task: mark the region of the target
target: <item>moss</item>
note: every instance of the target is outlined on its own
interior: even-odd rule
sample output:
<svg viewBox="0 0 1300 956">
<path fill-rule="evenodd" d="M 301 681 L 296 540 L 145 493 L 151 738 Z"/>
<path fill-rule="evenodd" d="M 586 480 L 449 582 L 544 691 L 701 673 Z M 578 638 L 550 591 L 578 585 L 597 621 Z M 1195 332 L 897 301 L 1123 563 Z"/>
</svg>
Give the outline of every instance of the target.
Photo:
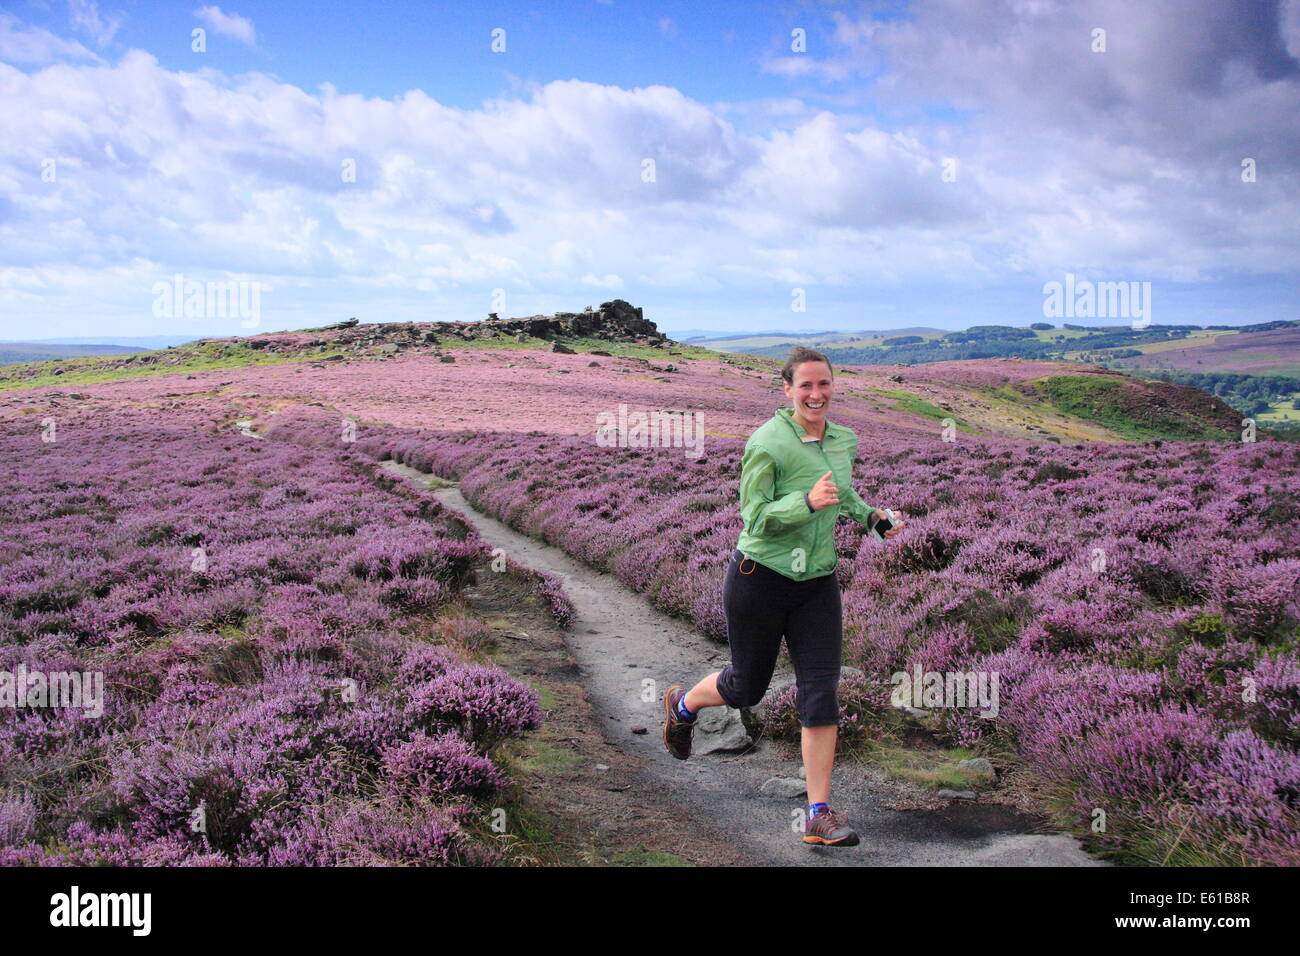
<svg viewBox="0 0 1300 956">
<path fill-rule="evenodd" d="M 1222 646 L 1226 636 L 1225 621 L 1219 613 L 1202 612 L 1183 625 L 1186 633 L 1199 643 L 1212 647 Z"/>
<path fill-rule="evenodd" d="M 879 741 L 867 741 L 858 750 L 858 755 L 868 762 L 883 769 L 889 778 L 903 780 L 918 786 L 933 789 L 978 790 L 992 786 L 993 782 L 985 776 L 956 766 L 959 761 L 973 758 L 976 753 L 966 748 L 954 748 L 939 750 L 917 749 Z"/>
<path fill-rule="evenodd" d="M 616 852 L 611 860 L 618 865 L 640 867 L 655 867 L 662 866 L 683 867 L 694 866 L 691 862 L 673 853 L 659 850 L 653 850 L 640 846 Z"/>
<path fill-rule="evenodd" d="M 529 771 L 541 774 L 566 773 L 581 764 L 584 758 L 574 751 L 555 747 L 540 740 L 530 739 L 524 743 L 519 761 L 520 766 Z"/>
</svg>

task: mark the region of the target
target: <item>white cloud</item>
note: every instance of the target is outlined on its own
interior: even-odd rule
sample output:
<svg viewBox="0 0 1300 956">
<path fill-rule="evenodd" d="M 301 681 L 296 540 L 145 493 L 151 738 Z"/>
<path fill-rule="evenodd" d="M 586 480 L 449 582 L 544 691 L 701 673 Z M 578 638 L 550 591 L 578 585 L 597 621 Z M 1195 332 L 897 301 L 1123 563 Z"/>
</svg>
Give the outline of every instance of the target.
<svg viewBox="0 0 1300 956">
<path fill-rule="evenodd" d="M 97 3 L 92 0 L 68 0 L 69 18 L 72 25 L 77 31 L 86 35 L 101 48 L 112 41 L 123 20 L 122 15 L 106 18 L 100 13 Z"/>
<path fill-rule="evenodd" d="M 962 20 L 961 7 L 921 2 L 916 23 L 840 24 L 843 56 L 870 42 L 894 94 L 881 109 L 922 101 L 979 107 L 970 118 L 935 120 L 918 110 L 892 126 L 792 96 L 710 106 L 663 85 L 627 89 L 577 80 L 531 83 L 478 109 L 449 108 L 419 89 L 388 100 L 340 92 L 327 83 L 312 93 L 259 73 L 173 72 L 137 49 L 108 66 L 84 48 L 0 17 L 0 48 L 11 62 L 63 64 L 28 72 L 0 62 L 0 241 L 7 252 L 0 281 L 0 311 L 33 321 L 147 313 L 153 282 L 179 272 L 201 278 L 258 277 L 276 290 L 267 307 L 297 308 L 313 324 L 341 302 L 365 302 L 373 319 L 488 312 L 492 289 L 507 289 L 513 315 L 573 307 L 574 289 L 610 289 L 636 302 L 643 290 L 726 299 L 788 296 L 789 286 L 851 291 L 912 283 L 938 300 L 993 284 L 1040 289 L 1045 277 L 1096 270 L 1111 278 L 1187 281 L 1228 273 L 1294 275 L 1300 256 L 1297 222 L 1295 84 L 1283 55 L 1225 33 L 1206 67 L 1221 79 L 1207 85 L 1175 62 L 1204 50 L 1194 36 L 1113 14 L 1111 61 L 1064 56 L 1074 34 L 1062 18 L 1008 5 L 1000 28 Z M 1241 184 L 1237 164 L 1247 148 L 1259 155 L 1260 182 Z M 57 181 L 41 182 L 41 159 L 56 159 Z M 957 159 L 955 182 L 941 176 L 947 157 Z M 346 161 L 356 165 L 355 183 L 339 175 Z M 654 159 L 654 182 L 645 181 L 646 159 Z"/>
<path fill-rule="evenodd" d="M 251 47 L 257 43 L 254 26 L 250 20 L 237 14 L 223 12 L 219 6 L 207 5 L 194 11 L 194 15 L 211 29 L 219 34 L 231 37 Z"/>
<path fill-rule="evenodd" d="M 602 278 L 589 273 L 581 279 L 582 284 L 612 291 L 618 291 L 623 288 L 624 282 L 620 276 L 613 274 L 608 274 Z"/>
<path fill-rule="evenodd" d="M 562 269 L 569 270 L 574 268 L 581 262 L 589 262 L 592 257 L 591 251 L 571 240 L 565 239 L 552 243 L 550 250 L 550 259 L 552 264 Z"/>
<path fill-rule="evenodd" d="M 1283 0 L 1280 17 L 1282 34 L 1288 51 L 1292 57 L 1300 59 L 1300 0 Z"/>
<path fill-rule="evenodd" d="M 12 15 L 0 12 L 0 61 L 23 64 L 42 65 L 57 61 L 85 59 L 102 62 L 94 53 L 78 42 L 59 37 L 44 28 L 27 26 Z"/>
</svg>

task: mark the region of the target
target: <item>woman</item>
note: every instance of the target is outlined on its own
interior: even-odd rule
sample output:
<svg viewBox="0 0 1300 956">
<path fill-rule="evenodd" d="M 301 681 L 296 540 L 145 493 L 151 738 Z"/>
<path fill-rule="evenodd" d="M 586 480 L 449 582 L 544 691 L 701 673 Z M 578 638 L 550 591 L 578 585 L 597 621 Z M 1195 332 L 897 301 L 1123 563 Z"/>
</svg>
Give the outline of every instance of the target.
<svg viewBox="0 0 1300 956">
<path fill-rule="evenodd" d="M 796 346 L 783 369 L 784 391 L 792 406 L 780 409 L 749 437 L 741 461 L 740 500 L 743 528 L 726 572 L 724 594 L 731 662 L 724 670 L 710 674 L 688 691 L 674 685 L 665 695 L 664 744 L 674 758 L 689 758 L 693 726 L 700 708 L 724 705 L 738 708 L 757 705 L 769 687 L 783 635 L 796 673 L 798 711 L 809 804 L 803 842 L 831 846 L 857 845 L 859 836 L 839 819 L 827 804 L 839 723 L 838 685 L 841 662 L 842 626 L 840 591 L 835 572 L 834 527 L 841 512 L 869 528 L 886 515 L 882 510 L 864 503 L 850 484 L 858 441 L 851 429 L 827 421 L 833 388 L 831 364 L 821 352 Z M 896 516 L 886 538 L 897 536 L 905 522 Z"/>
</svg>

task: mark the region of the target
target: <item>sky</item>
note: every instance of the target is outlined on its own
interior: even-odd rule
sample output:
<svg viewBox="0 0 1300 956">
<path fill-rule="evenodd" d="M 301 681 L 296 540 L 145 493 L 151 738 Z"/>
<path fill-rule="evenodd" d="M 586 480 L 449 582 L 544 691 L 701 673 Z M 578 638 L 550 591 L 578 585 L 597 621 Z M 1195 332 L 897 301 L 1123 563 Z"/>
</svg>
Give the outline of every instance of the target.
<svg viewBox="0 0 1300 956">
<path fill-rule="evenodd" d="M 908 2 L 708 2 L 407 3 L 0 0 L 0 340 L 88 336 L 251 334 L 341 321 L 443 321 L 567 312 L 623 297 L 670 335 L 759 330 L 869 330 L 1042 322 L 1127 326 L 1141 314 L 1045 316 L 1048 283 L 1122 283 L 1145 290 L 1146 322 L 1231 326 L 1300 316 L 1300 0 L 912 0 Z"/>
</svg>

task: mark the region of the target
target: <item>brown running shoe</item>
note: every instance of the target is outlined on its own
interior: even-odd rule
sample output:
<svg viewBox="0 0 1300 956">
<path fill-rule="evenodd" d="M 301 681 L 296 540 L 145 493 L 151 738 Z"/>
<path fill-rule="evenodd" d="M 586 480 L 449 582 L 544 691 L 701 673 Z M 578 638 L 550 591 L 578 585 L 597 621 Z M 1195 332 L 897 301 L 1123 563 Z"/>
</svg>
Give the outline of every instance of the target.
<svg viewBox="0 0 1300 956">
<path fill-rule="evenodd" d="M 663 726 L 663 741 L 668 752 L 677 759 L 684 760 L 690 757 L 694 722 L 685 720 L 678 713 L 678 703 L 686 692 L 681 686 L 674 686 L 669 688 L 664 697 L 665 715 Z"/>
<path fill-rule="evenodd" d="M 831 808 L 827 808 L 806 822 L 803 843 L 830 846 L 853 846 L 859 844 L 859 838 L 856 832 L 841 822 Z"/>
</svg>

